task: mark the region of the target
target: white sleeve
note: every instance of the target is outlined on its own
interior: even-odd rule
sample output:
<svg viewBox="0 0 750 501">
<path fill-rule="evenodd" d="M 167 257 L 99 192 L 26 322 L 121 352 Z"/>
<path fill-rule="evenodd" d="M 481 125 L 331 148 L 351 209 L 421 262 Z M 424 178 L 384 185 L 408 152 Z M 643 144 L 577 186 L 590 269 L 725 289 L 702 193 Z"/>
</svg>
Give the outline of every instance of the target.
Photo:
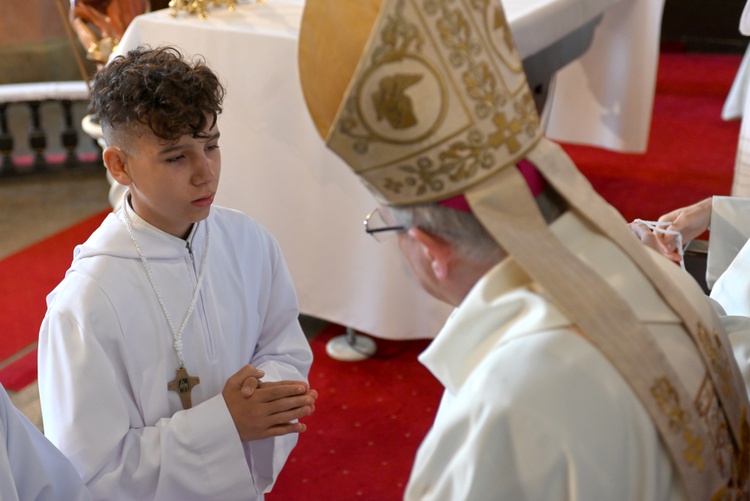
<svg viewBox="0 0 750 501">
<path fill-rule="evenodd" d="M 272 263 L 270 270 L 270 290 L 264 308 L 265 314 L 256 351 L 249 363 L 265 372 L 264 379 L 269 381 L 290 380 L 298 380 L 307 381 L 312 359 L 311 349 L 299 323 L 299 312 L 296 294 L 290 275 L 278 245 L 273 240 L 269 250 Z M 256 483 L 265 493 L 269 491 L 298 440 L 298 434 L 289 434 L 284 436 L 245 443 L 246 450 L 250 453 L 251 470 Z"/>
<path fill-rule="evenodd" d="M 312 351 L 299 323 L 299 310 L 296 294 L 289 271 L 278 246 L 274 244 L 270 250 L 271 255 L 270 288 L 261 309 L 265 312 L 256 351 L 251 363 L 265 371 L 269 380 L 293 379 L 306 381 L 312 361 Z"/>
</svg>

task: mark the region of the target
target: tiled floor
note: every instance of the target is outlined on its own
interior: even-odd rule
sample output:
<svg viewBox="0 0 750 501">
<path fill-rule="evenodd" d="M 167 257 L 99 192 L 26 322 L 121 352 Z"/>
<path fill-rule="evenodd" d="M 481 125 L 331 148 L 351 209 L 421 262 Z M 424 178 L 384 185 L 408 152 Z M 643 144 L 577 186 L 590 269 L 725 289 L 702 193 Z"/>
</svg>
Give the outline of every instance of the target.
<svg viewBox="0 0 750 501">
<path fill-rule="evenodd" d="M 59 231 L 108 207 L 108 185 L 103 166 L 101 169 L 89 168 L 77 170 L 61 170 L 45 174 L 0 178 L 0 258 L 5 257 Z"/>
</svg>

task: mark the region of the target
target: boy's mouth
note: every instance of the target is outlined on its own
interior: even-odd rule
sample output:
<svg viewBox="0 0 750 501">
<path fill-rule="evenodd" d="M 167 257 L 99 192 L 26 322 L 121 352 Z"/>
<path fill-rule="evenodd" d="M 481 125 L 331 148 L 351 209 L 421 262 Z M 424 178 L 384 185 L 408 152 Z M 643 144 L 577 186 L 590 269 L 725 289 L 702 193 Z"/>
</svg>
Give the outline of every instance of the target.
<svg viewBox="0 0 750 501">
<path fill-rule="evenodd" d="M 214 194 L 209 195 L 209 196 L 201 198 L 194 200 L 191 202 L 194 206 L 201 207 L 205 207 L 209 206 L 213 203 L 214 199 Z"/>
</svg>

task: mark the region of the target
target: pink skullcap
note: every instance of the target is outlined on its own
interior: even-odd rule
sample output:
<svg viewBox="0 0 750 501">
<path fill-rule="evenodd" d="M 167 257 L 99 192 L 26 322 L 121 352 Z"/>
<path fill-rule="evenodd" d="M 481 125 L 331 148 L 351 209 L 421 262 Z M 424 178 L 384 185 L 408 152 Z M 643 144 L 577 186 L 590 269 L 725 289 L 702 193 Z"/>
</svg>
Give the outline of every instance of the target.
<svg viewBox="0 0 750 501">
<path fill-rule="evenodd" d="M 458 211 L 465 212 L 472 212 L 470 207 L 466 199 L 463 194 L 459 194 L 450 198 L 438 201 L 437 204 L 442 206 L 448 208 Z"/>
<path fill-rule="evenodd" d="M 533 164 L 526 159 L 522 159 L 516 165 L 518 169 L 523 176 L 534 197 L 538 196 L 547 187 L 547 182 L 537 170 Z M 440 205 L 455 210 L 465 212 L 471 212 L 471 208 L 468 203 L 463 194 L 461 194 L 436 202 Z"/>
<path fill-rule="evenodd" d="M 532 163 L 525 159 L 523 159 L 516 164 L 516 166 L 523 176 L 534 197 L 536 197 L 542 193 L 547 186 L 547 182 Z"/>
</svg>

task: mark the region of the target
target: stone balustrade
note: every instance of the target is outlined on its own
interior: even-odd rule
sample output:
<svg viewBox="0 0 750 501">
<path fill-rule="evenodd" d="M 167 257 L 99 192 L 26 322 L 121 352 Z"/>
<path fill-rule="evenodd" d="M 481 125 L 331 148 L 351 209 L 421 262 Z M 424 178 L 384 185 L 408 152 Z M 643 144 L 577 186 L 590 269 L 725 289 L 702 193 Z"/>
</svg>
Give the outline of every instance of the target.
<svg viewBox="0 0 750 501">
<path fill-rule="evenodd" d="M 62 168 L 74 168 L 82 165 L 94 163 L 101 165 L 101 152 L 95 139 L 87 135 L 81 128 L 81 120 L 85 116 L 88 103 L 89 89 L 84 81 L 47 82 L 0 85 L 0 176 L 40 173 Z"/>
</svg>

